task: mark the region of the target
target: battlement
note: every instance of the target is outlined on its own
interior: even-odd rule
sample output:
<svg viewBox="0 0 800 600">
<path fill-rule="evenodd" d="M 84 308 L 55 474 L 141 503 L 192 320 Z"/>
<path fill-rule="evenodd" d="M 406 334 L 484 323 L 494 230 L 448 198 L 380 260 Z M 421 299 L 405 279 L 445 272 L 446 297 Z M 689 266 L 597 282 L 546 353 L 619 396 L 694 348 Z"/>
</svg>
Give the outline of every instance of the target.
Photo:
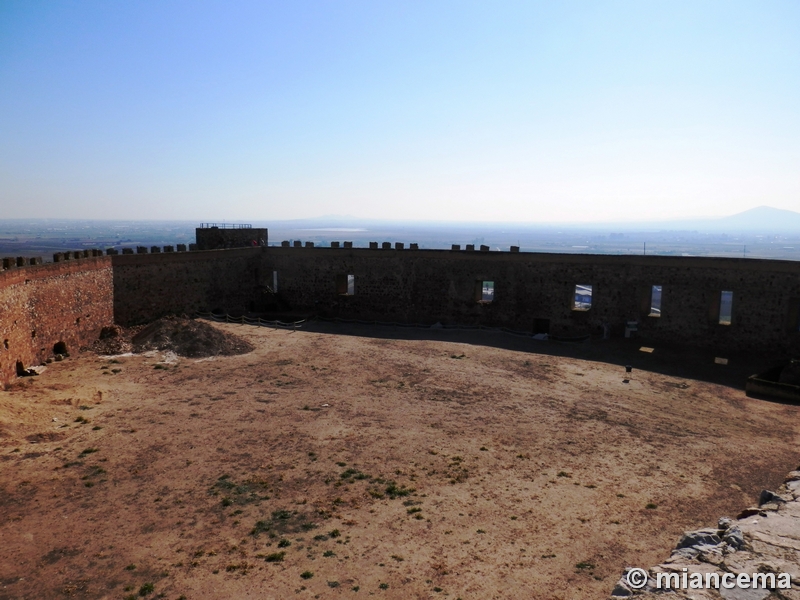
<svg viewBox="0 0 800 600">
<path fill-rule="evenodd" d="M 751 350 L 790 357 L 800 354 L 800 261 L 691 257 L 558 254 L 522 252 L 516 247 L 501 251 L 486 246 L 454 245 L 448 249 L 420 249 L 417 243 L 372 242 L 366 247 L 355 247 L 349 240 L 324 247 L 297 240 L 274 246 L 246 244 L 236 248 L 203 250 L 199 244 L 153 247 L 56 252 L 53 263 L 41 264 L 41 259 L 4 258 L 0 279 L 0 337 L 13 341 L 13 351 L 0 346 L 0 369 L 4 382 L 13 375 L 15 363 L 28 365 L 47 358 L 55 343 L 69 339 L 71 345 L 94 337 L 103 325 L 144 323 L 167 314 L 219 311 L 234 314 L 282 310 L 338 318 L 434 324 L 503 327 L 536 335 L 575 339 L 637 336 L 649 343 L 676 343 L 716 349 L 722 353 Z M 258 228 L 217 228 L 216 231 L 255 233 Z"/>
<path fill-rule="evenodd" d="M 691 257 L 557 254 L 484 249 L 419 249 L 416 245 L 373 243 L 367 248 L 356 248 L 347 242 L 321 247 L 297 240 L 276 246 L 173 255 L 168 262 L 181 272 L 166 270 L 165 255 L 151 255 L 145 264 L 137 257 L 115 257 L 115 281 L 130 283 L 135 278 L 134 290 L 165 290 L 165 303 L 145 309 L 132 293 L 118 293 L 114 311 L 121 323 L 141 323 L 183 307 L 183 312 L 220 310 L 233 314 L 268 310 L 261 295 L 268 287 L 286 308 L 325 316 L 386 321 L 483 325 L 567 337 L 636 335 L 644 339 L 719 348 L 729 351 L 752 349 L 787 352 L 800 350 L 800 263 L 792 261 Z M 168 292 L 180 288 L 180 302 Z"/>
</svg>

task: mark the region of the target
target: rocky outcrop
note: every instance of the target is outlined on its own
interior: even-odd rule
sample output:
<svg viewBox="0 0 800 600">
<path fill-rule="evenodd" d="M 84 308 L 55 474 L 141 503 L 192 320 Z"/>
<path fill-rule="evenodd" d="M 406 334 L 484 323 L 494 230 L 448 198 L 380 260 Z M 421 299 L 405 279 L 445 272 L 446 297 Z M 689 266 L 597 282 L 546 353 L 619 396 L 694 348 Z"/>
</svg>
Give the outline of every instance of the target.
<svg viewBox="0 0 800 600">
<path fill-rule="evenodd" d="M 684 533 L 668 560 L 644 572 L 632 573 L 637 570 L 631 567 L 626 569 L 611 594 L 611 599 L 657 600 L 800 600 L 800 470 L 789 473 L 780 489 L 776 492 L 765 490 L 761 493 L 758 506 L 749 508 L 741 512 L 737 519 L 721 518 L 716 527 Z M 714 581 L 722 581 L 727 574 L 727 583 L 734 582 L 741 573 L 752 580 L 754 574 L 767 574 L 766 581 L 775 581 L 774 589 L 764 589 L 763 585 L 748 588 L 713 586 Z M 694 582 L 703 581 L 703 586 L 692 589 L 685 585 L 674 585 L 675 582 L 691 582 L 694 574 Z M 787 578 L 778 576 L 782 573 L 789 573 L 792 588 L 786 589 Z M 668 590 L 664 584 L 668 575 L 672 577 L 673 584 Z M 639 589 L 634 589 L 633 584 L 645 584 Z M 709 590 L 707 581 L 713 582 Z M 642 575 L 638 582 L 635 575 Z"/>
</svg>

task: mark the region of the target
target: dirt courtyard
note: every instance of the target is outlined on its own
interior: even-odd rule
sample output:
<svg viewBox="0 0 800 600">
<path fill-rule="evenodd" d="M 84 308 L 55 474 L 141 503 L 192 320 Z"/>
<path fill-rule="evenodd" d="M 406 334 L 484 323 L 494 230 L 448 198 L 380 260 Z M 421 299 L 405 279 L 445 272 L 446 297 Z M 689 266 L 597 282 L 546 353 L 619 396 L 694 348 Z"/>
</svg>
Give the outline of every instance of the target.
<svg viewBox="0 0 800 600">
<path fill-rule="evenodd" d="M 25 378 L 0 394 L 0 599 L 98 598 L 241 599 L 331 598 L 598 599 L 606 598 L 626 565 L 647 567 L 665 559 L 684 529 L 709 525 L 754 503 L 761 488 L 776 487 L 800 458 L 800 407 L 749 399 L 741 389 L 639 370 L 624 384 L 624 369 L 609 363 L 449 341 L 414 340 L 217 325 L 253 343 L 255 351 L 239 356 L 187 359 L 159 352 L 111 359 L 86 352 L 49 366 L 40 376 Z"/>
</svg>

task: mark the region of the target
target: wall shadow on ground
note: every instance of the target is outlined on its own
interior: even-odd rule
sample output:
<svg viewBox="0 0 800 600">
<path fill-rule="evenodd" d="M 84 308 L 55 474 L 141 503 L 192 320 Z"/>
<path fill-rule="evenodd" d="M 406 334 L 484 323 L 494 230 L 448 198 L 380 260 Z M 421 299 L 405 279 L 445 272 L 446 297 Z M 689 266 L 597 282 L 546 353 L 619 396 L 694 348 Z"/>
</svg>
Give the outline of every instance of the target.
<svg viewBox="0 0 800 600">
<path fill-rule="evenodd" d="M 620 381 L 626 378 L 625 365 L 632 365 L 634 380 L 638 371 L 648 371 L 675 377 L 703 381 L 738 389 L 744 393 L 745 384 L 748 377 L 786 361 L 785 357 L 752 353 L 730 353 L 723 356 L 729 360 L 727 365 L 715 364 L 714 359 L 719 355 L 710 350 L 678 345 L 658 344 L 642 339 L 594 339 L 582 342 L 541 341 L 497 331 L 417 328 L 392 326 L 337 323 L 315 321 L 304 325 L 303 330 L 332 335 L 345 335 L 381 339 L 414 340 L 426 340 L 486 346 L 534 354 L 566 357 L 620 366 Z M 655 348 L 651 354 L 640 350 L 642 346 Z"/>
</svg>

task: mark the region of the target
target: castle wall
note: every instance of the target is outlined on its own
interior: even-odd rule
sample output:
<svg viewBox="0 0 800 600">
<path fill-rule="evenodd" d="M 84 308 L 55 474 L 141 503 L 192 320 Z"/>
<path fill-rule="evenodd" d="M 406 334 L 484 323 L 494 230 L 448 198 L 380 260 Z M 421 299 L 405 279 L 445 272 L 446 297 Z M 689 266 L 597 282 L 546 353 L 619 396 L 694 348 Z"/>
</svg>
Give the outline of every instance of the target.
<svg viewBox="0 0 800 600">
<path fill-rule="evenodd" d="M 733 350 L 800 351 L 798 312 L 800 308 L 800 263 L 788 261 L 646 256 L 624 256 L 421 250 L 387 250 L 271 247 L 264 250 L 262 272 L 278 271 L 279 293 L 294 309 L 313 311 L 324 315 L 371 320 L 499 326 L 530 332 L 548 326 L 551 334 L 570 337 L 599 332 L 607 322 L 613 335 L 623 335 L 626 320 L 638 321 L 640 338 Z M 572 311 L 576 283 L 592 285 L 593 301 L 590 311 Z M 719 325 L 719 293 L 724 290 L 734 292 L 732 324 Z M 649 316 L 651 285 L 663 285 L 661 318 Z M 476 301 L 476 281 L 494 281 L 494 300 L 488 304 Z M 354 296 L 337 294 L 337 276 L 354 274 Z"/>
<path fill-rule="evenodd" d="M 54 344 L 64 342 L 68 351 L 73 352 L 97 339 L 102 327 L 113 324 L 113 285 L 111 259 L 106 256 L 11 269 L 0 271 L 0 383 L 9 383 L 16 375 L 18 361 L 25 369 L 41 364 L 54 354 Z"/>
<path fill-rule="evenodd" d="M 197 311 L 207 312 L 215 310 L 231 313 L 241 313 L 255 308 L 254 300 L 257 296 L 257 283 L 259 279 L 260 259 L 262 248 L 243 248 L 239 249 L 155 254 L 113 255 L 114 307 L 115 322 L 127 326 L 148 322 L 168 314 L 193 314 Z"/>
<path fill-rule="evenodd" d="M 15 375 L 17 361 L 27 368 L 52 356 L 54 343 L 64 342 L 71 351 L 96 339 L 102 326 L 116 322 L 124 326 L 148 322 L 163 315 L 215 311 L 233 314 L 269 310 L 368 320 L 451 325 L 483 325 L 569 337 L 599 334 L 607 324 L 613 336 L 622 336 L 627 321 L 637 321 L 641 339 L 732 351 L 750 350 L 800 355 L 800 262 L 787 261 L 647 256 L 622 256 L 430 250 L 291 247 L 252 247 L 239 249 L 148 254 L 122 254 L 8 269 L 0 272 L 0 381 L 6 382 Z M 574 311 L 575 285 L 592 285 L 592 309 Z M 719 325 L 720 291 L 734 292 L 731 325 Z M 661 317 L 649 316 L 651 285 L 662 285 Z M 491 302 L 479 302 L 482 281 L 493 281 L 494 294 Z M 348 275 L 354 276 L 352 294 L 348 294 Z M 273 272 L 277 272 L 277 297 L 273 292 Z"/>
</svg>

